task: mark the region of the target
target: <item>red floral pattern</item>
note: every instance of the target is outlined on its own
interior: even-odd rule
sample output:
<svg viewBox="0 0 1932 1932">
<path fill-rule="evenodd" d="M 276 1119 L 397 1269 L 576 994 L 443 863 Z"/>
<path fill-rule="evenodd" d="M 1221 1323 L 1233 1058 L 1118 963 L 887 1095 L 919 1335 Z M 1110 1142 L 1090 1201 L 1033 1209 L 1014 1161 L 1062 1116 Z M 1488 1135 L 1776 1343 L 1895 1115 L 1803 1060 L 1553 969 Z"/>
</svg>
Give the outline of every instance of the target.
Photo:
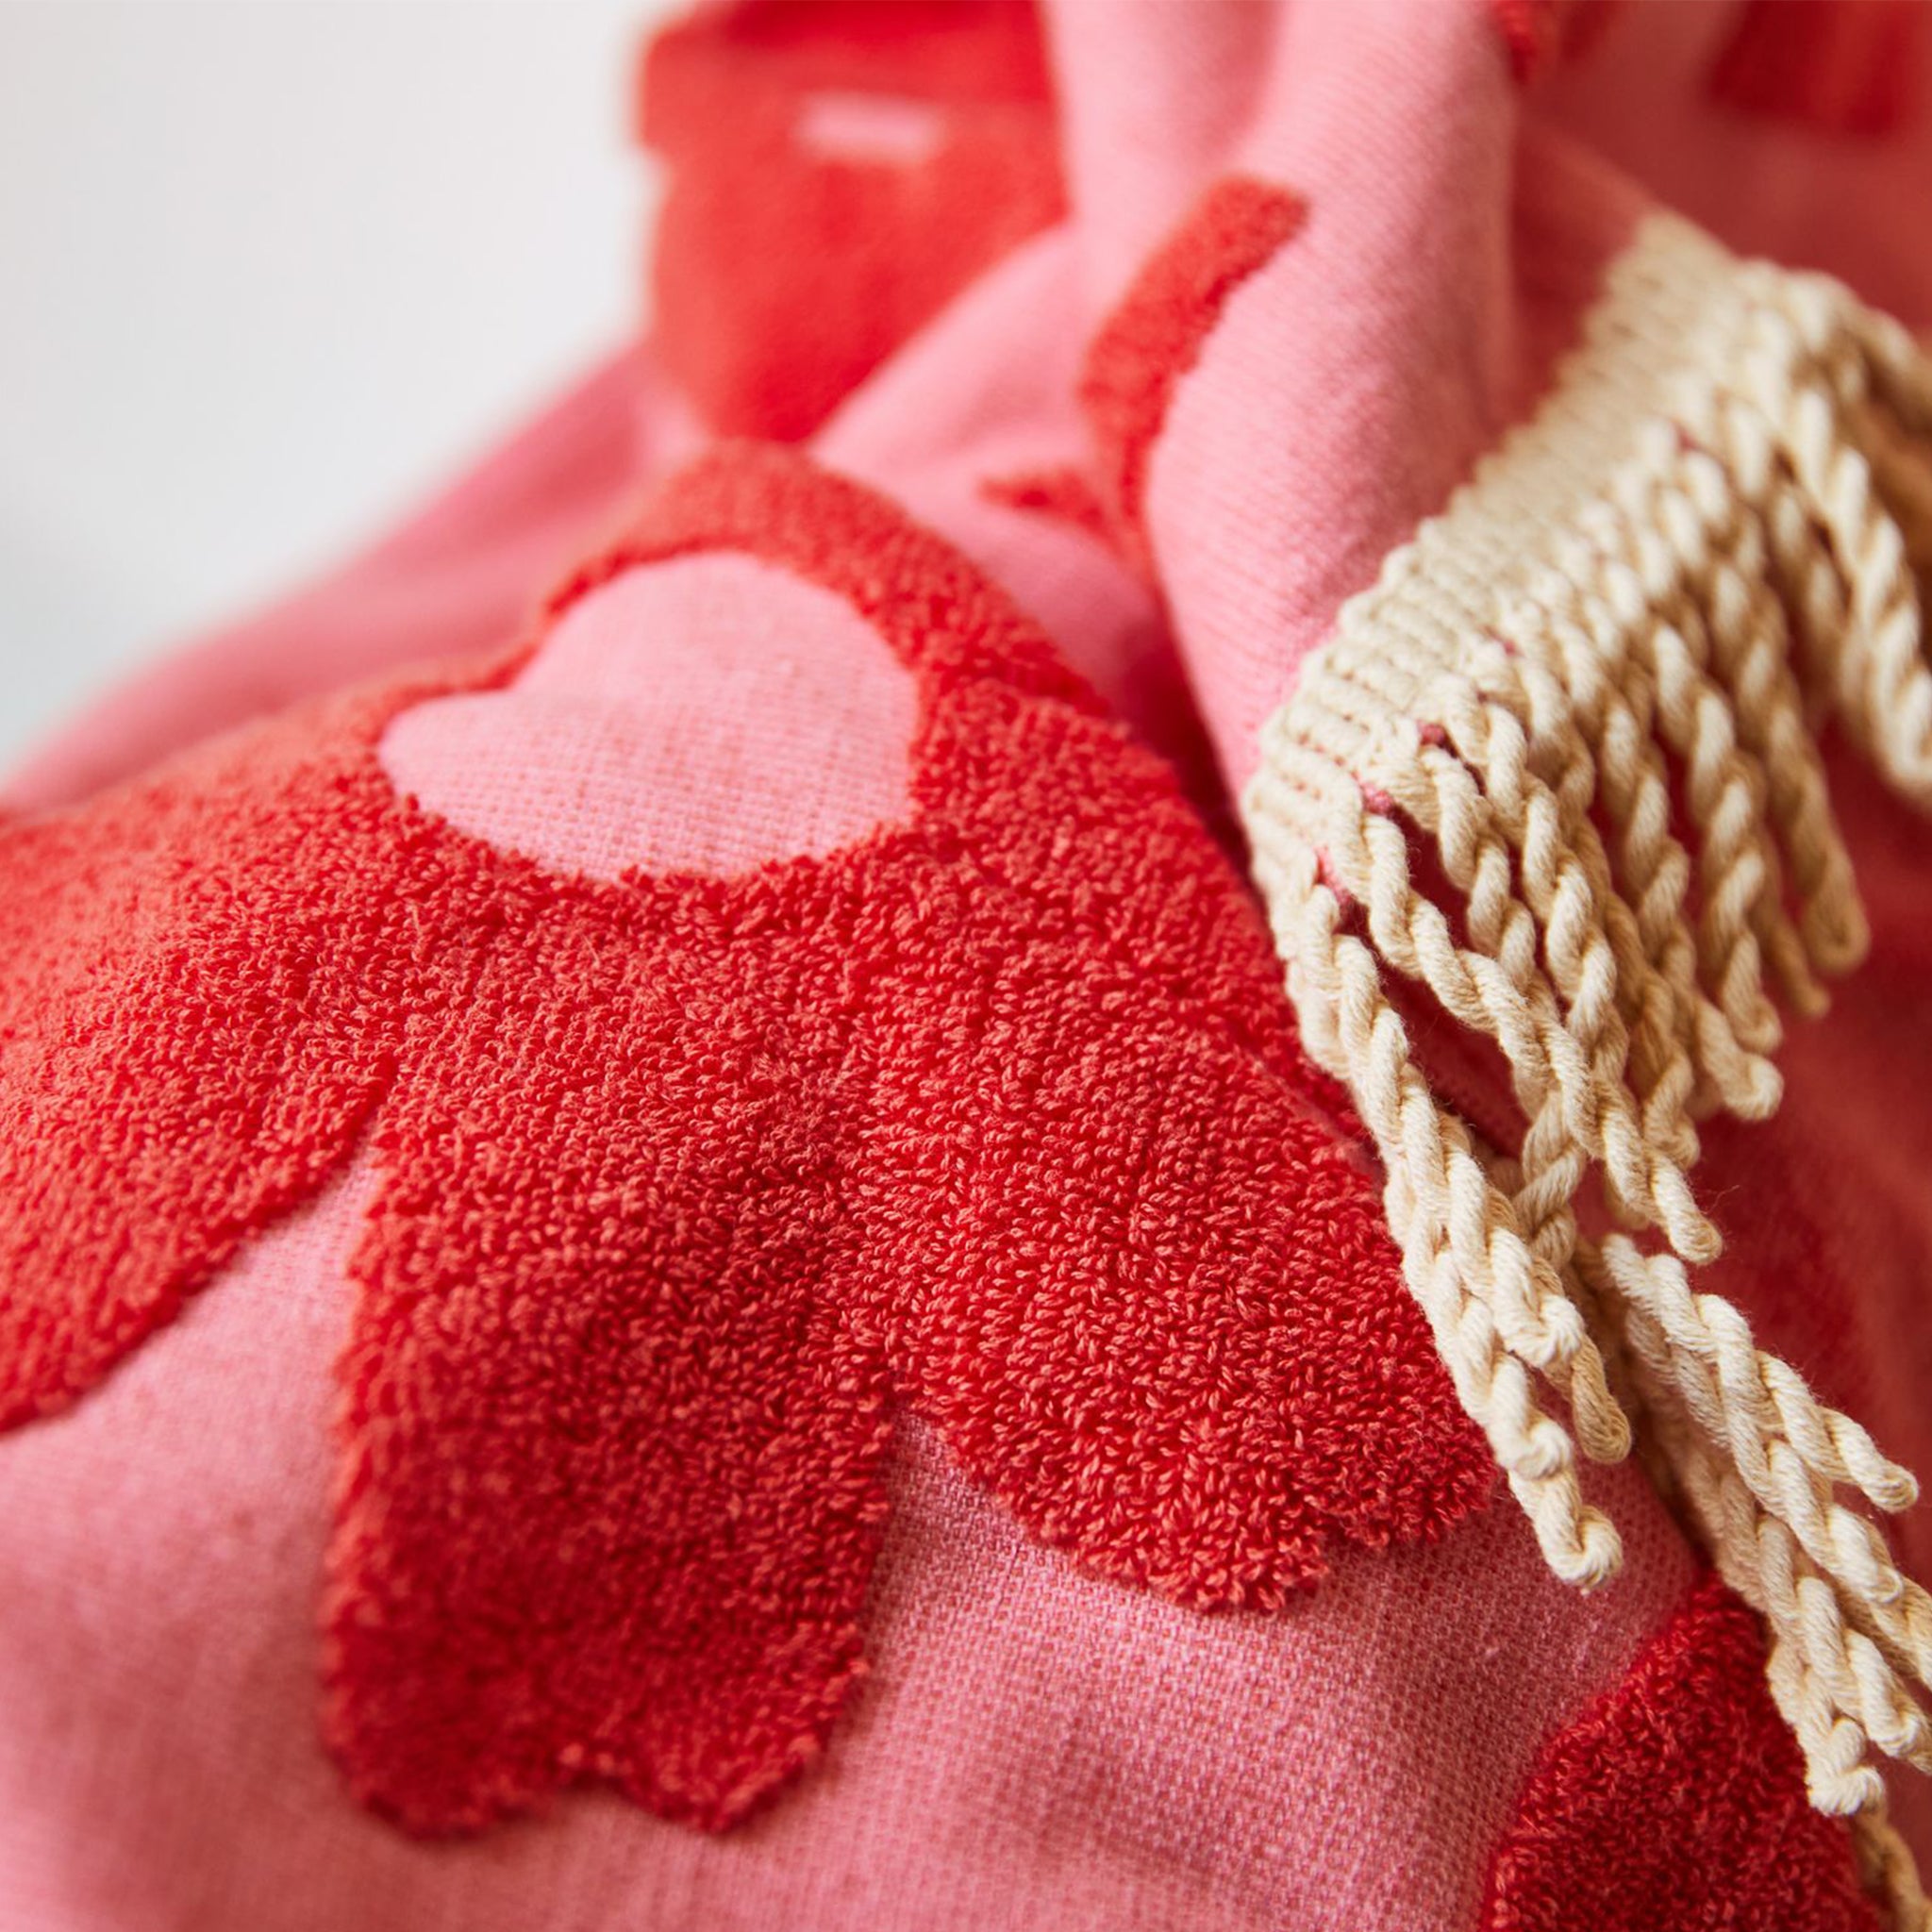
<svg viewBox="0 0 1932 1932">
<path fill-rule="evenodd" d="M 1693 1932 L 1734 1926 L 1758 1932 L 1879 1932 L 1879 1915 L 1859 1890 L 1847 1828 L 1808 1806 L 1799 1748 L 1769 1698 L 1761 1632 L 1752 1612 L 1715 1578 L 1709 1576 L 1645 1646 L 1622 1682 L 1591 1705 L 1541 1755 L 1493 1867 L 1484 1932 L 1569 1932 L 1583 1925 L 1609 1932 Z"/>
<path fill-rule="evenodd" d="M 664 365 L 710 426 L 723 433 L 791 440 L 806 437 L 869 372 L 1006 253 L 1062 217 L 1065 206 L 1041 28 L 1030 0 L 738 0 L 700 10 L 651 40 L 640 76 L 640 125 L 669 176 L 652 248 L 652 336 Z M 813 108 L 898 119 L 916 139 L 870 150 L 815 141 Z"/>
<path fill-rule="evenodd" d="M 1095 334 L 1085 356 L 1079 393 L 1095 442 L 1105 499 L 1134 550 L 1144 546 L 1143 511 L 1149 464 L 1178 384 L 1198 360 L 1232 296 L 1301 231 L 1308 213 L 1303 198 L 1269 182 L 1232 175 L 1214 183 L 1147 260 Z"/>
<path fill-rule="evenodd" d="M 919 692 L 910 817 L 837 852 L 730 876 L 569 877 L 461 834 L 393 791 L 376 754 L 386 722 L 433 694 L 506 681 L 525 657 L 333 700 L 217 741 L 71 812 L 12 824 L 0 841 L 0 1419 L 16 1424 L 73 1402 L 215 1274 L 250 1233 L 296 1205 L 366 1143 L 380 1181 L 357 1249 L 325 1614 L 326 1732 L 357 1792 L 414 1829 L 475 1828 L 572 1783 L 603 1779 L 663 1815 L 722 1827 L 814 1755 L 861 1669 L 860 1618 L 886 1504 L 881 1474 L 897 1408 L 915 1411 L 1033 1531 L 1101 1573 L 1201 1606 L 1272 1606 L 1320 1577 L 1333 1549 L 1432 1535 L 1486 1499 L 1492 1474 L 1403 1287 L 1342 1096 L 1304 1063 L 1260 922 L 1162 765 L 1133 744 L 984 577 L 882 502 L 776 450 L 710 457 L 554 601 L 558 611 L 619 572 L 706 548 L 748 550 L 845 597 L 899 655 Z"/>
<path fill-rule="evenodd" d="M 1711 99 L 1757 117 L 1790 123 L 1826 136 L 1879 139 L 1910 124 L 1918 112 L 1926 13 L 1923 0 L 1745 0 L 1707 77 Z"/>
</svg>

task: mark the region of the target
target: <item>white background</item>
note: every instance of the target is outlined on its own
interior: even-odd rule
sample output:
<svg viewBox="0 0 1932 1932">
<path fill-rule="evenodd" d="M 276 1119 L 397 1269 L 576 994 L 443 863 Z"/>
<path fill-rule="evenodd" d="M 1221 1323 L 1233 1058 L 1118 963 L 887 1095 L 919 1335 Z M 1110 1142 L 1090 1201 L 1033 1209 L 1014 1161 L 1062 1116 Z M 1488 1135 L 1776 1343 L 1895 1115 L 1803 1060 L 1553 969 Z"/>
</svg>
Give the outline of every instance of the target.
<svg viewBox="0 0 1932 1932">
<path fill-rule="evenodd" d="M 281 589 L 379 526 L 583 363 L 636 328 L 641 308 L 650 166 L 629 138 L 634 52 L 664 0 L 0 0 L 0 766 L 120 670 L 178 637 Z"/>
</svg>

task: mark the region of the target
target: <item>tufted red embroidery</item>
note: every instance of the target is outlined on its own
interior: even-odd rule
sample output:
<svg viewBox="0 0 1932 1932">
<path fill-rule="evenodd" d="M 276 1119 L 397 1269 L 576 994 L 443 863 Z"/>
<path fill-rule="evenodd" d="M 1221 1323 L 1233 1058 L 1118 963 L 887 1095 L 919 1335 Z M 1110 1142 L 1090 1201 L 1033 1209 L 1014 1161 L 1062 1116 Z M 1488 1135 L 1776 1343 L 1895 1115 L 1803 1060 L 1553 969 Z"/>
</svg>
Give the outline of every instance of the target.
<svg viewBox="0 0 1932 1932">
<path fill-rule="evenodd" d="M 1512 76 L 1520 87 L 1531 85 L 1562 60 L 1581 58 L 1599 42 L 1621 0 L 1489 0 L 1489 11 L 1507 49 Z"/>
<path fill-rule="evenodd" d="M 1142 267 L 1128 291 L 1096 333 L 1087 352 L 1080 388 L 1081 402 L 1096 437 L 1101 470 L 1115 513 L 1138 540 L 1143 539 L 1141 517 L 1148 462 L 1179 379 L 1194 365 L 1235 290 L 1267 264 L 1306 220 L 1306 203 L 1285 190 L 1252 177 L 1231 176 L 1217 182 Z"/>
<path fill-rule="evenodd" d="M 669 183 L 653 249 L 653 331 L 665 366 L 712 426 L 724 433 L 802 439 L 885 357 L 1002 255 L 1060 216 L 1064 206 L 1041 28 L 1027 0 L 741 0 L 701 10 L 651 42 L 641 73 L 641 117 L 644 136 L 667 161 Z M 817 130 L 872 123 L 904 136 L 882 143 L 826 142 Z"/>
<path fill-rule="evenodd" d="M 990 478 L 980 486 L 988 501 L 1049 518 L 1112 546 L 1116 533 L 1107 508 L 1087 473 L 1077 466 L 1066 466 L 1034 469 Z"/>
<path fill-rule="evenodd" d="M 1757 115 L 1792 122 L 1825 135 L 1883 136 L 1907 124 L 1917 111 L 1926 10 L 1923 0 L 1744 0 L 1735 27 L 1713 64 L 1707 86 L 1712 99 Z"/>
<path fill-rule="evenodd" d="M 435 692 L 506 678 L 515 662 L 334 700 L 209 746 L 70 813 L 12 824 L 0 847 L 0 1422 L 18 1423 L 73 1401 L 366 1139 L 381 1178 L 351 1266 L 358 1300 L 341 1373 L 341 1462 L 325 1607 L 328 1736 L 358 1793 L 415 1829 L 474 1828 L 574 1782 L 603 1779 L 664 1815 L 721 1827 L 813 1756 L 862 1666 L 859 1619 L 885 1505 L 880 1473 L 898 1403 L 930 1420 L 962 1465 L 1040 1535 L 1100 1572 L 1200 1605 L 1273 1606 L 1320 1576 L 1332 1548 L 1432 1535 L 1486 1498 L 1491 1474 L 1404 1289 L 1336 1091 L 1303 1062 L 1257 915 L 1158 761 L 1137 749 L 972 566 L 880 501 L 779 452 L 739 448 L 708 458 L 558 595 L 557 609 L 620 572 L 707 547 L 749 550 L 848 598 L 915 677 L 912 816 L 841 850 L 731 876 L 564 877 L 459 834 L 391 789 L 375 751 L 386 720 Z"/>
<path fill-rule="evenodd" d="M 1715 1578 L 1706 1578 L 1641 1653 L 1623 1680 L 1545 1746 L 1492 1867 L 1486 1932 L 1570 1932 L 1582 1925 L 1612 1932 L 1698 1932 L 1716 1926 L 1752 1927 L 1752 1932 L 1878 1932 L 1878 1915 L 1859 1891 L 1845 1826 L 1810 1808 L 1796 1742 L 1769 1700 L 1758 1624 L 1748 1609 Z"/>
</svg>

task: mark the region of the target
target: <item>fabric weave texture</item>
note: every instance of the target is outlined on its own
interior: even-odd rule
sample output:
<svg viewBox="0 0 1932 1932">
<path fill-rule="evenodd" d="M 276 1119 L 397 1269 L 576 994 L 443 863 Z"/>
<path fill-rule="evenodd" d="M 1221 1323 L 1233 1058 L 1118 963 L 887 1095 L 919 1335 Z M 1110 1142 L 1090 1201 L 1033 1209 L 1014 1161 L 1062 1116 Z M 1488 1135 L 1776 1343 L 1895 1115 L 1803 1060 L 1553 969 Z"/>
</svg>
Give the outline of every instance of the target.
<svg viewBox="0 0 1932 1932">
<path fill-rule="evenodd" d="M 1907 1469 L 1930 1469 L 1932 919 L 1924 878 L 1932 716 L 1919 596 L 1932 561 L 1932 261 L 1907 218 L 1932 165 L 1932 30 L 1887 1 L 730 0 L 675 23 L 638 60 L 635 128 L 666 173 L 648 331 L 389 538 L 282 605 L 163 659 L 53 740 L 0 794 L 0 1925 L 26 1932 L 418 1932 L 418 1928 L 1465 1932 L 1918 1929 L 1932 1655 L 1932 1541 Z"/>
</svg>

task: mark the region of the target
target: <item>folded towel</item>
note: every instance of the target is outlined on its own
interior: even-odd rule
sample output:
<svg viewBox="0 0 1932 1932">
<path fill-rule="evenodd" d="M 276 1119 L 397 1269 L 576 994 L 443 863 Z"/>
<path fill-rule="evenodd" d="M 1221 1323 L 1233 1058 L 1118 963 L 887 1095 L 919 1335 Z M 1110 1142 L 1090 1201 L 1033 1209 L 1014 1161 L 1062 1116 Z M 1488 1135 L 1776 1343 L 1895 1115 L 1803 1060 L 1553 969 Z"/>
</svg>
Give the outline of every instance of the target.
<svg viewBox="0 0 1932 1932">
<path fill-rule="evenodd" d="M 82 718 L 9 782 L 0 856 L 0 1925 L 34 1932 L 359 1932 L 374 1928 L 1923 1927 L 1932 1769 L 1932 1539 L 1907 1466 L 1932 1464 L 1932 924 L 1921 814 L 1932 802 L 1932 691 L 1921 608 L 1932 548 L 1932 262 L 1914 223 L 1932 155 L 1932 21 L 1890 0 L 737 0 L 669 28 L 641 65 L 639 129 L 667 169 L 648 342 L 613 359 L 389 541 L 288 603 L 173 657 Z"/>
</svg>

